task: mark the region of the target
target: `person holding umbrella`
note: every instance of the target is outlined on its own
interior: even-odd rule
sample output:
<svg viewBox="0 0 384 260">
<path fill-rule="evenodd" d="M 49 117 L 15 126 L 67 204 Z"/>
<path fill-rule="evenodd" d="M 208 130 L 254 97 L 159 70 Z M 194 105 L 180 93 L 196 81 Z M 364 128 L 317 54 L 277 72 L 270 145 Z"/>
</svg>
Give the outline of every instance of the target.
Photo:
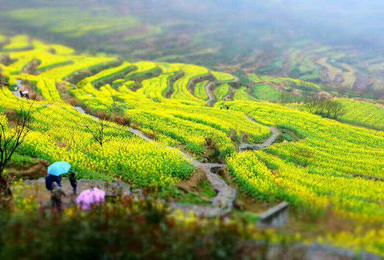
<svg viewBox="0 0 384 260">
<path fill-rule="evenodd" d="M 71 185 L 73 189 L 73 192 L 76 196 L 77 192 L 77 185 L 76 174 L 77 176 L 76 172 L 72 171 L 71 172 L 69 176 L 69 180 Z"/>
<path fill-rule="evenodd" d="M 62 177 L 61 176 L 48 175 L 45 177 L 45 181 L 46 189 L 49 191 L 53 190 L 52 185 L 55 181 L 60 188 L 61 186 L 61 181 Z"/>
<path fill-rule="evenodd" d="M 54 163 L 48 167 L 48 174 L 45 179 L 46 185 L 47 190 L 52 191 L 52 185 L 55 181 L 59 187 L 61 187 L 61 183 L 62 175 L 67 173 L 70 171 L 71 167 L 71 165 L 69 163 L 65 162 L 56 162 Z"/>
</svg>

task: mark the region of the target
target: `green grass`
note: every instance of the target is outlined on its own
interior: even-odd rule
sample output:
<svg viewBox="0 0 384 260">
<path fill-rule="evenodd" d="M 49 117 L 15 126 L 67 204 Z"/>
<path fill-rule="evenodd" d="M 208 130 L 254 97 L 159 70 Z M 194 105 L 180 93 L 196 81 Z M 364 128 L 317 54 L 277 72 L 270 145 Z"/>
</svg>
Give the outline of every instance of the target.
<svg viewBox="0 0 384 260">
<path fill-rule="evenodd" d="M 230 87 L 228 84 L 223 84 L 221 85 L 214 90 L 214 94 L 217 99 L 217 100 L 221 100 L 228 94 Z"/>
<path fill-rule="evenodd" d="M 2 47 L 3 50 L 6 51 L 17 51 L 26 49 L 30 47 L 31 45 L 29 42 L 28 37 L 25 35 L 19 35 L 10 38 L 10 42 Z"/>
<path fill-rule="evenodd" d="M 343 104 L 345 113 L 340 116 L 339 120 L 346 123 L 363 126 L 366 127 L 384 131 L 384 109 L 383 105 L 371 102 L 362 101 L 349 99 L 336 99 Z"/>
<path fill-rule="evenodd" d="M 7 37 L 4 35 L 0 34 L 0 43 L 2 43 L 6 41 Z"/>
<path fill-rule="evenodd" d="M 276 88 L 273 87 L 267 84 L 257 84 L 253 89 L 253 96 L 258 99 L 260 100 L 277 101 L 279 100 L 281 96 L 281 92 L 277 91 Z"/>
<path fill-rule="evenodd" d="M 179 203 L 189 205 L 206 204 L 210 204 L 210 201 L 202 199 L 199 195 L 191 193 L 186 193 L 182 195 L 181 196 L 178 200 Z"/>
<path fill-rule="evenodd" d="M 3 15 L 18 22 L 26 23 L 30 26 L 43 28 L 49 32 L 61 34 L 71 38 L 74 38 L 90 34 L 103 35 L 107 35 L 112 32 L 132 28 L 140 25 L 140 22 L 136 19 L 132 17 L 120 17 L 110 9 L 101 7 L 99 8 L 83 9 L 75 7 L 58 7 L 54 8 L 43 8 L 37 9 L 33 8 L 13 10 L 2 14 Z"/>
<path fill-rule="evenodd" d="M 196 193 L 184 193 L 186 192 L 181 193 L 178 199 L 178 202 L 184 204 L 210 204 L 210 199 L 214 198 L 216 196 L 216 192 L 213 189 L 211 185 L 208 181 L 205 181 L 201 182 L 198 188 L 199 191 L 195 194 Z"/>
<path fill-rule="evenodd" d="M 341 64 L 336 61 L 333 59 L 328 59 L 327 62 L 329 64 L 332 66 L 341 70 L 344 72 L 349 72 L 349 70 Z"/>
<path fill-rule="evenodd" d="M 210 82 L 208 81 L 203 81 L 198 83 L 197 83 L 194 90 L 194 94 L 197 98 L 205 100 L 209 99 L 205 89 L 206 85 Z"/>
<path fill-rule="evenodd" d="M 299 77 L 300 80 L 305 81 L 316 82 L 320 81 L 321 77 L 320 79 L 320 72 L 317 70 L 316 70 L 310 74 L 304 75 Z"/>
<path fill-rule="evenodd" d="M 216 192 L 213 189 L 210 183 L 206 181 L 203 181 L 200 186 L 201 188 L 201 192 L 200 192 L 202 196 L 209 198 L 212 198 L 216 196 Z"/>
<path fill-rule="evenodd" d="M 290 89 L 295 88 L 306 91 L 313 92 L 317 92 L 321 90 L 323 88 L 319 85 L 314 83 L 292 78 L 286 77 L 261 76 L 259 75 L 253 74 L 249 74 L 249 79 L 258 84 L 265 84 L 275 86 L 282 86 L 286 89 Z"/>
<path fill-rule="evenodd" d="M 251 212 L 244 212 L 242 215 L 246 220 L 252 223 L 257 223 L 259 220 L 259 215 Z"/>
<path fill-rule="evenodd" d="M 264 75 L 280 69 L 281 69 L 282 65 L 282 61 L 281 60 L 277 60 L 277 61 L 272 62 L 270 65 L 259 69 L 257 72 L 259 74 L 260 74 Z"/>
<path fill-rule="evenodd" d="M 247 88 L 243 86 L 244 87 L 242 87 L 238 90 L 236 92 L 234 96 L 235 101 L 236 100 L 240 100 L 245 101 L 253 100 L 253 97 L 251 96 L 250 95 L 247 91 L 248 90 Z"/>
</svg>

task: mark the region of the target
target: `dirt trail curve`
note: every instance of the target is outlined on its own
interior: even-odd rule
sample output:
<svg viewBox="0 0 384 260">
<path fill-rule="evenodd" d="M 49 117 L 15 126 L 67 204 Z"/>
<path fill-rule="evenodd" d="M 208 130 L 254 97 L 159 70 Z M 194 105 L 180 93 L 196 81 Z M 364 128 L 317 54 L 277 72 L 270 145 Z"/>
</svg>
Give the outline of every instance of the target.
<svg viewBox="0 0 384 260">
<path fill-rule="evenodd" d="M 227 167 L 227 164 L 202 163 L 194 159 L 189 155 L 185 153 L 182 153 L 183 158 L 195 167 L 204 171 L 210 184 L 217 193 L 216 197 L 213 198 L 210 206 L 190 205 L 184 205 L 177 203 L 171 203 L 171 206 L 175 209 L 179 209 L 185 212 L 193 211 L 198 216 L 210 217 L 223 216 L 231 212 L 236 195 L 236 190 L 228 185 L 222 178 L 213 172 L 213 169 L 218 169 Z M 249 145 L 243 144 L 243 148 L 254 148 L 261 149 L 273 144 L 280 133 L 276 128 L 271 128 L 272 136 L 268 140 L 261 144 L 255 145 Z M 149 138 L 142 132 L 136 129 L 128 128 L 128 131 L 134 135 L 149 142 L 155 142 Z M 77 111 L 86 115 L 86 111 L 80 107 L 74 107 Z M 176 149 L 171 147 L 167 146 L 168 149 Z M 92 116 L 92 117 L 97 119 L 96 117 Z M 240 149 L 242 152 L 244 149 Z M 250 117 L 249 119 L 253 121 Z"/>
<path fill-rule="evenodd" d="M 186 153 L 182 153 L 183 158 L 195 167 L 203 170 L 214 190 L 218 192 L 217 196 L 213 198 L 211 206 L 189 205 L 184 205 L 177 203 L 170 203 L 171 208 L 182 210 L 185 212 L 193 211 L 197 216 L 210 217 L 224 216 L 230 213 L 233 207 L 233 203 L 236 197 L 236 190 L 229 186 L 223 179 L 213 172 L 213 169 L 223 168 L 228 166 L 225 164 L 202 163 L 194 159 Z M 112 183 L 94 180 L 82 180 L 79 184 L 78 189 L 79 193 L 83 190 L 98 186 L 107 191 L 112 189 L 111 195 L 115 189 L 120 189 L 126 195 L 131 195 L 137 198 L 142 197 L 142 190 L 138 189 L 131 191 L 129 185 L 116 182 Z M 304 248 L 308 259 L 321 259 L 333 254 L 337 256 L 354 258 L 355 253 L 346 250 L 315 244 L 310 246 L 298 246 L 298 248 Z M 239 153 L 248 150 L 257 150 L 265 148 L 273 144 L 281 132 L 276 127 L 270 127 L 272 134 L 263 144 L 250 145 L 244 143 L 240 146 Z M 128 128 L 130 133 L 149 142 L 156 142 L 149 138 L 141 131 L 136 129 Z M 45 178 L 32 181 L 26 181 L 26 184 L 33 185 L 45 191 Z M 268 253 L 271 259 L 280 258 L 280 249 L 277 247 L 272 247 Z M 364 253 L 358 256 L 364 259 L 370 259 L 375 260 L 380 258 L 374 255 Z M 63 182 L 63 189 L 67 194 L 71 194 L 71 188 L 68 182 Z M 79 113 L 88 115 L 97 120 L 99 119 L 92 115 L 86 113 L 84 109 L 80 107 L 74 107 Z M 71 195 L 66 197 L 66 203 L 74 203 L 75 196 Z M 49 193 L 42 192 L 46 197 L 43 201 L 49 201 Z M 252 118 L 248 117 L 249 120 L 256 121 Z M 338 259 L 331 256 L 329 259 Z M 170 149 L 176 149 L 168 146 L 166 147 Z M 14 92 L 15 96 L 19 97 L 16 92 Z"/>
<path fill-rule="evenodd" d="M 207 104 L 209 106 L 213 106 L 216 102 L 217 101 L 215 95 L 214 96 L 214 91 L 216 87 L 216 84 L 235 84 L 240 82 L 239 78 L 236 77 L 235 76 L 233 81 L 224 82 L 226 81 L 215 81 L 211 82 L 205 86 L 205 90 L 208 97 Z"/>
<path fill-rule="evenodd" d="M 279 136 L 280 135 L 280 131 L 276 128 L 274 127 L 270 127 L 272 134 L 264 143 L 252 145 L 246 143 L 242 143 L 239 147 L 239 150 L 240 152 L 248 150 L 260 150 L 265 148 L 273 144 Z"/>
<path fill-rule="evenodd" d="M 20 98 L 21 96 L 19 90 L 21 90 L 23 87 L 21 80 L 16 80 L 17 84 L 17 91 L 16 89 L 13 91 L 12 91 L 15 96 Z"/>
<path fill-rule="evenodd" d="M 176 203 L 171 203 L 171 205 L 174 209 L 178 209 L 182 210 L 186 212 L 192 211 L 198 216 L 211 217 L 222 216 L 228 214 L 232 209 L 234 201 L 236 197 L 236 190 L 231 187 L 220 177 L 214 173 L 213 173 L 212 169 L 219 168 L 223 168 L 228 166 L 224 164 L 220 164 L 202 163 L 194 159 L 188 154 L 182 153 L 182 157 L 191 164 L 195 167 L 203 170 L 206 175 L 208 180 L 212 186 L 215 191 L 217 192 L 217 196 L 213 198 L 211 206 L 188 205 L 184 205 Z M 150 142 L 154 142 L 153 140 L 147 137 L 144 133 L 137 129 L 127 128 L 128 131 L 134 135 L 146 141 Z M 83 108 L 79 107 L 74 107 L 77 111 L 83 114 L 87 114 Z M 176 149 L 171 147 L 167 146 L 168 149 Z M 96 117 L 92 116 L 93 118 L 97 119 Z"/>
<path fill-rule="evenodd" d="M 203 170 L 206 175 L 209 182 L 217 194 L 212 200 L 211 206 L 189 205 L 184 205 L 177 203 L 171 203 L 171 206 L 175 209 L 183 210 L 185 212 L 193 211 L 197 216 L 208 217 L 214 217 L 227 215 L 232 210 L 234 201 L 236 198 L 236 190 L 228 185 L 222 178 L 213 172 L 213 169 L 218 169 L 227 167 L 227 164 L 202 163 L 185 153 L 181 152 L 183 158 L 196 168 Z M 276 140 L 280 133 L 276 128 L 271 128 L 272 136 L 262 144 L 244 146 L 247 144 L 243 144 L 243 148 L 262 149 L 273 144 Z M 149 138 L 141 131 L 136 129 L 128 128 L 128 131 L 134 135 L 149 142 L 156 142 Z M 86 111 L 80 107 L 74 107 L 77 111 L 86 115 Z M 172 147 L 167 146 L 168 149 L 176 149 Z M 251 117 L 248 119 L 254 121 Z"/>
<path fill-rule="evenodd" d="M 216 83 L 217 82 L 211 82 L 205 86 L 205 90 L 208 97 L 207 103 L 209 106 L 213 106 L 213 103 L 214 105 L 216 99 L 214 95 L 214 91 Z"/>
<path fill-rule="evenodd" d="M 232 210 L 234 201 L 236 197 L 236 190 L 228 185 L 222 178 L 213 172 L 213 169 L 218 169 L 228 167 L 224 164 L 202 163 L 194 159 L 189 155 L 180 151 L 183 158 L 195 167 L 204 171 L 210 184 L 217 193 L 216 197 L 213 198 L 210 206 L 190 205 L 184 205 L 176 203 L 171 203 L 171 206 L 175 209 L 179 209 L 185 212 L 193 211 L 197 216 L 212 217 L 223 216 L 228 214 Z M 148 142 L 156 142 L 148 137 L 142 132 L 139 130 L 131 128 L 126 128 L 130 133 Z M 261 147 L 265 147 L 272 144 L 276 139 L 275 135 L 279 135 L 277 129 L 271 129 L 273 133 L 272 137 L 268 139 L 265 143 L 259 145 Z M 95 119 L 95 120 L 99 120 L 99 118 L 89 114 L 81 107 L 72 107 L 81 114 L 86 114 Z M 175 149 L 175 148 L 167 146 L 166 149 Z"/>
</svg>

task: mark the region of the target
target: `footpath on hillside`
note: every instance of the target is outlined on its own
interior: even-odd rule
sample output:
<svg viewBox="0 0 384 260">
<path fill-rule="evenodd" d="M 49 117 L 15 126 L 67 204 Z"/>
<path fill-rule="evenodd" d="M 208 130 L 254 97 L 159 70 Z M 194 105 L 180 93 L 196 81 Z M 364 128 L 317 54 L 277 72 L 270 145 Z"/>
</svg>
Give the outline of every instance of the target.
<svg viewBox="0 0 384 260">
<path fill-rule="evenodd" d="M 237 194 L 235 189 L 231 187 L 218 175 L 213 171 L 215 170 L 227 167 L 226 164 L 203 163 L 195 159 L 188 154 L 180 151 L 184 159 L 198 169 L 204 172 L 208 181 L 217 194 L 211 201 L 211 205 L 186 205 L 173 202 L 169 204 L 172 208 L 181 210 L 185 212 L 193 211 L 195 215 L 202 217 L 214 217 L 227 215 L 232 211 L 235 199 Z M 111 190 L 112 187 L 121 189 L 121 194 L 129 196 L 140 197 L 142 193 L 141 190 L 131 191 L 128 185 L 120 183 L 109 183 L 100 181 L 88 180 L 79 180 L 79 184 L 78 193 L 89 188 L 98 187 L 105 190 L 112 195 L 116 193 Z M 263 149 L 273 144 L 279 135 L 279 131 L 275 128 L 271 128 L 272 136 L 263 143 L 255 145 L 241 144 L 239 148 L 239 152 L 250 150 Z M 39 201 L 45 202 L 50 200 L 50 194 L 48 191 L 42 192 L 45 188 L 43 179 L 32 181 L 27 181 L 26 184 L 32 185 L 37 192 Z M 130 128 L 124 128 L 132 134 L 148 142 L 156 142 L 148 137 L 142 131 L 128 127 Z M 81 114 L 85 114 L 96 120 L 100 120 L 96 116 L 89 114 L 81 107 L 72 107 Z M 67 183 L 64 180 L 63 189 L 67 194 L 72 194 L 71 190 Z M 65 200 L 63 204 L 67 204 L 73 201 L 73 196 L 69 195 Z M 175 149 L 175 148 L 158 144 L 166 149 Z M 248 119 L 254 121 L 251 117 Z M 17 96 L 16 92 L 13 93 Z"/>
</svg>

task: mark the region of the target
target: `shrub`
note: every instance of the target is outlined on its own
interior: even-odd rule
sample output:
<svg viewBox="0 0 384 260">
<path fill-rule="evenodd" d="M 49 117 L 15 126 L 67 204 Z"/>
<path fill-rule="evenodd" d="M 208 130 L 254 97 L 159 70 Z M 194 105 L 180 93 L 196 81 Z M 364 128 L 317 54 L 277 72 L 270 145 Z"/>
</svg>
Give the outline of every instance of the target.
<svg viewBox="0 0 384 260">
<path fill-rule="evenodd" d="M 0 236 L 0 259 L 7 259 L 124 259 L 177 259 L 184 258 L 193 259 L 200 258 L 209 259 L 242 258 L 246 256 L 253 258 L 261 257 L 260 253 L 267 243 L 270 235 L 250 229 L 242 220 L 226 224 L 222 220 L 208 222 L 192 217 L 181 217 L 177 214 L 169 217 L 169 209 L 155 200 L 148 200 L 135 202 L 130 198 L 107 203 L 103 206 L 87 211 L 82 211 L 77 208 L 67 208 L 62 215 L 47 209 L 42 209 L 14 216 L 8 215 L 0 215 L 0 222 L 2 229 Z M 254 237 L 256 231 L 262 243 L 251 243 L 251 233 Z"/>
</svg>

